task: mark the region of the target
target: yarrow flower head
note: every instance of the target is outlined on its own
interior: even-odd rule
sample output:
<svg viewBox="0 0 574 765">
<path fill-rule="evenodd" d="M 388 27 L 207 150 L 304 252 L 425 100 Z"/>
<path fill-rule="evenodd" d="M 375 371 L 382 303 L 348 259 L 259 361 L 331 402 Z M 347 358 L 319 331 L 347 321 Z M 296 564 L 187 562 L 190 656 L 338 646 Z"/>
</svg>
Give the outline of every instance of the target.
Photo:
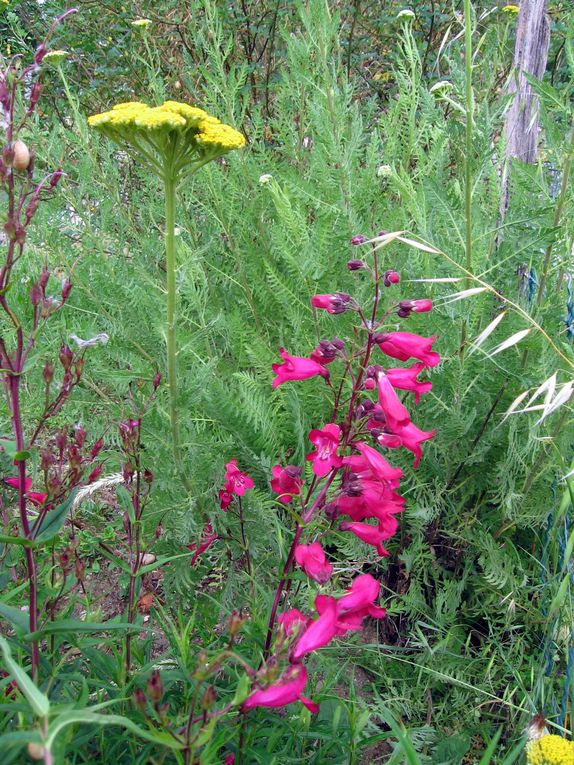
<svg viewBox="0 0 574 765">
<path fill-rule="evenodd" d="M 528 765 L 574 765 L 574 742 L 560 736 L 552 734 L 547 734 L 529 743 L 526 748 L 527 760 Z"/>
<path fill-rule="evenodd" d="M 43 63 L 57 65 L 61 63 L 69 57 L 69 52 L 65 50 L 53 50 L 46 53 L 43 58 Z"/>
<path fill-rule="evenodd" d="M 133 152 L 154 172 L 163 177 L 167 171 L 175 181 L 192 173 L 207 162 L 245 145 L 245 137 L 229 125 L 224 124 L 201 108 L 184 103 L 169 100 L 154 108 L 140 101 L 125 102 L 116 105 L 109 111 L 94 115 L 88 118 L 89 125 L 117 143 L 122 148 Z"/>
</svg>

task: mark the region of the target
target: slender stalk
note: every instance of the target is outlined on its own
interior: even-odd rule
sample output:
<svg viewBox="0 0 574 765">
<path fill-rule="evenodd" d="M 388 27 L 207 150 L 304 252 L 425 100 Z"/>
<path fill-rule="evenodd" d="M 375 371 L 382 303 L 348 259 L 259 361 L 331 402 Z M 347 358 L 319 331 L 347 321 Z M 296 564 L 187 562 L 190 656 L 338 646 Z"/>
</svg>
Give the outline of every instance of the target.
<svg viewBox="0 0 574 765">
<path fill-rule="evenodd" d="M 165 240 L 167 295 L 167 361 L 170 415 L 174 464 L 186 491 L 190 491 L 190 484 L 184 474 L 181 451 L 177 387 L 177 356 L 176 333 L 176 267 L 175 244 L 175 225 L 176 183 L 170 167 L 166 167 L 164 176 L 165 198 Z"/>
<path fill-rule="evenodd" d="M 474 98 L 472 84 L 472 7 L 471 0 L 464 0 L 465 44 L 465 102 L 466 108 L 465 113 L 466 117 L 465 134 L 465 256 L 466 268 L 471 274 L 473 261 L 472 254 L 472 216 L 471 212 L 472 198 L 472 165 L 471 167 L 474 110 Z M 467 290 L 470 286 L 470 280 L 467 276 Z"/>
</svg>

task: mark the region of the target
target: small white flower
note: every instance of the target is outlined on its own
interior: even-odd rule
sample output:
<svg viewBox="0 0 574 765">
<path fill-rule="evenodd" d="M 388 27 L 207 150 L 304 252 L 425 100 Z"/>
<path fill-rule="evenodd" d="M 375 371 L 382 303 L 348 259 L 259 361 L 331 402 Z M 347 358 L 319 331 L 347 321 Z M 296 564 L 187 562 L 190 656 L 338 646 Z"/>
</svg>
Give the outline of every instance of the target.
<svg viewBox="0 0 574 765">
<path fill-rule="evenodd" d="M 135 27 L 146 28 L 152 25 L 152 20 L 147 18 L 140 18 L 131 22 L 131 25 Z"/>
<path fill-rule="evenodd" d="M 97 345 L 98 343 L 105 344 L 109 341 L 109 336 L 105 333 L 100 333 L 95 336 L 87 340 L 83 340 L 74 334 L 70 335 L 70 338 L 76 343 L 79 348 L 84 348 Z"/>
<path fill-rule="evenodd" d="M 385 178 L 390 177 L 392 173 L 392 169 L 390 165 L 384 164 L 380 165 L 377 169 L 377 176 L 380 178 Z"/>
<path fill-rule="evenodd" d="M 409 9 L 403 9 L 398 13 L 396 18 L 399 19 L 414 19 L 415 15 L 413 11 Z"/>
<path fill-rule="evenodd" d="M 266 173 L 267 174 L 262 174 L 259 178 L 259 183 L 262 184 L 266 184 L 270 183 L 273 178 L 274 177 L 270 174 Z"/>
</svg>

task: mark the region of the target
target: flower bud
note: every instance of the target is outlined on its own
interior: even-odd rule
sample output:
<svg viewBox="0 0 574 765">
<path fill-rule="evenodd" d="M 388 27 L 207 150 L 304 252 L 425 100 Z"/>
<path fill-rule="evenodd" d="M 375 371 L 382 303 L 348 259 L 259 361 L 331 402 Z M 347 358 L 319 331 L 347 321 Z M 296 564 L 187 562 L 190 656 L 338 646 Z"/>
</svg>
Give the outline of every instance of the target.
<svg viewBox="0 0 574 765">
<path fill-rule="evenodd" d="M 54 376 L 55 366 L 53 363 L 47 362 L 44 367 L 43 372 L 43 377 L 46 384 L 49 385 L 52 381 Z"/>
<path fill-rule="evenodd" d="M 103 446 L 103 441 L 102 439 L 98 439 L 94 444 L 92 448 L 90 454 L 90 456 L 93 460 L 98 455 L 101 450 Z"/>
<path fill-rule="evenodd" d="M 39 761 L 44 759 L 45 752 L 44 747 L 40 744 L 34 742 L 30 742 L 27 746 L 27 751 L 29 756 L 32 760 Z"/>
<path fill-rule="evenodd" d="M 39 280 L 40 287 L 44 292 L 50 276 L 50 273 L 45 265 L 42 268 Z"/>
<path fill-rule="evenodd" d="M 146 468 L 144 471 L 143 476 L 145 482 L 149 485 L 153 484 L 154 477 L 152 471 Z"/>
<path fill-rule="evenodd" d="M 80 424 L 77 424 L 74 429 L 74 437 L 77 445 L 81 448 L 84 444 L 87 432 Z"/>
<path fill-rule="evenodd" d="M 201 700 L 200 705 L 203 710 L 209 710 L 214 704 L 217 698 L 215 690 L 212 686 L 208 686 L 205 690 Z"/>
<path fill-rule="evenodd" d="M 154 375 L 152 383 L 155 391 L 159 386 L 161 382 L 161 374 L 158 370 Z"/>
<path fill-rule="evenodd" d="M 384 287 L 388 287 L 392 284 L 396 284 L 400 282 L 400 275 L 395 271 L 389 270 L 384 273 L 383 280 Z"/>
<path fill-rule="evenodd" d="M 133 695 L 133 700 L 135 705 L 140 711 L 144 711 L 147 704 L 147 700 L 144 692 L 141 688 L 137 688 Z"/>
<path fill-rule="evenodd" d="M 347 262 L 347 268 L 351 271 L 355 271 L 366 268 L 366 264 L 363 260 L 357 259 L 352 259 Z"/>
<path fill-rule="evenodd" d="M 245 621 L 245 619 L 242 614 L 238 610 L 234 610 L 229 618 L 227 622 L 227 631 L 231 637 L 235 637 L 240 631 Z"/>
<path fill-rule="evenodd" d="M 30 293 L 30 301 L 34 307 L 38 306 L 42 299 L 42 291 L 40 286 L 36 281 L 32 286 Z"/>
<path fill-rule="evenodd" d="M 82 375 L 84 364 L 84 359 L 81 357 L 76 361 L 75 368 L 76 381 L 80 380 Z"/>
<path fill-rule="evenodd" d="M 66 277 L 62 282 L 62 289 L 61 294 L 62 298 L 62 302 L 66 302 L 69 296 L 72 289 L 72 284 L 69 278 Z"/>
<path fill-rule="evenodd" d="M 70 368 L 73 358 L 73 354 L 70 348 L 65 344 L 61 346 L 59 356 L 60 362 L 65 370 L 68 371 Z"/>
<path fill-rule="evenodd" d="M 30 151 L 25 143 L 18 139 L 13 145 L 12 149 L 13 153 L 12 160 L 12 166 L 15 170 L 20 171 L 26 170 L 30 164 L 31 156 Z"/>
<path fill-rule="evenodd" d="M 80 582 L 83 581 L 85 572 L 85 564 L 80 559 L 76 557 L 74 564 L 74 571 L 76 579 Z"/>
<path fill-rule="evenodd" d="M 369 240 L 366 239 L 368 238 L 363 235 L 357 235 L 353 236 L 350 243 L 355 246 L 360 245 Z"/>
<path fill-rule="evenodd" d="M 61 169 L 59 169 L 53 173 L 50 179 L 49 186 L 50 189 L 54 189 L 56 187 L 64 173 Z"/>
<path fill-rule="evenodd" d="M 159 672 L 156 670 L 154 670 L 151 675 L 148 681 L 147 688 L 150 699 L 155 703 L 158 703 L 161 699 L 163 695 L 163 684 Z"/>
<path fill-rule="evenodd" d="M 101 475 L 102 471 L 102 467 L 100 466 L 96 466 L 91 472 L 88 477 L 87 483 L 90 484 L 94 482 Z"/>
</svg>

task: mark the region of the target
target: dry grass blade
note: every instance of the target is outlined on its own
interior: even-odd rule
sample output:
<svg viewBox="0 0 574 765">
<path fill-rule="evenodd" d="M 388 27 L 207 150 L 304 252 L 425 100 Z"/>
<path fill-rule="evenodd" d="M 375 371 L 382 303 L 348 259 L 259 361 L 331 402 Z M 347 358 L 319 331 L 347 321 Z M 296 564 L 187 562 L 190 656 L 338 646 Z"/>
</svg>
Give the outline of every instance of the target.
<svg viewBox="0 0 574 765">
<path fill-rule="evenodd" d="M 490 322 L 486 328 L 481 332 L 471 344 L 471 348 L 468 355 L 470 355 L 483 344 L 485 340 L 489 337 L 499 324 L 507 313 L 504 311 L 497 315 L 494 320 Z"/>
<path fill-rule="evenodd" d="M 558 409 L 561 406 L 570 400 L 574 387 L 574 381 L 570 381 L 564 385 L 560 391 L 549 405 L 546 405 L 546 409 L 542 417 L 538 420 L 536 424 L 539 424 Z"/>
<path fill-rule="evenodd" d="M 444 296 L 444 298 L 439 298 L 441 307 L 442 306 L 468 298 L 479 294 L 487 291 L 487 287 L 474 287 L 459 292 L 453 293 L 450 295 Z M 439 301 L 434 301 L 438 303 Z"/>
<path fill-rule="evenodd" d="M 488 358 L 491 358 L 501 352 L 519 343 L 523 339 L 531 332 L 531 328 L 528 328 L 515 333 L 497 346 L 489 353 L 487 355 Z"/>
<path fill-rule="evenodd" d="M 516 412 L 517 408 L 527 396 L 529 391 L 525 391 L 516 397 L 506 411 L 504 416 L 500 424 L 504 423 L 507 418 L 512 414 Z"/>
</svg>

